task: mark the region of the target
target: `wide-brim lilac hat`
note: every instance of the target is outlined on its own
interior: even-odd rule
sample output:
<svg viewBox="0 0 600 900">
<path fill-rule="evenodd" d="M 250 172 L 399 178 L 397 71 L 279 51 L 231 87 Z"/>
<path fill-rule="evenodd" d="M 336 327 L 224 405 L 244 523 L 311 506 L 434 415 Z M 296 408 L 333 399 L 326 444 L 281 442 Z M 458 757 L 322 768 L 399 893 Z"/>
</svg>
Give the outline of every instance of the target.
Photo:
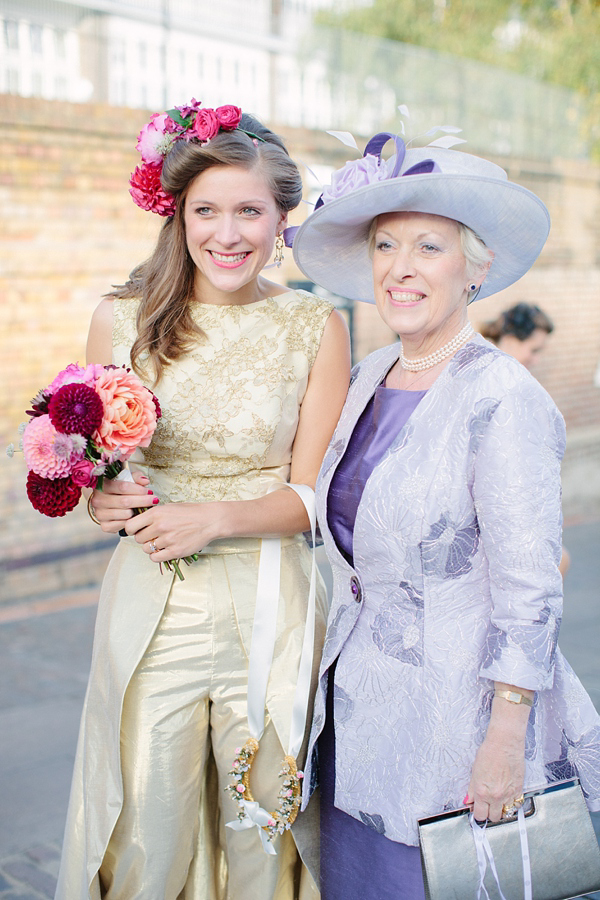
<svg viewBox="0 0 600 900">
<path fill-rule="evenodd" d="M 529 190 L 510 181 L 501 167 L 487 160 L 461 151 L 432 146 L 406 149 L 401 139 L 383 132 L 369 141 L 363 158 L 348 163 L 333 176 L 331 185 L 325 189 L 314 211 L 298 229 L 293 239 L 293 256 L 301 271 L 314 283 L 336 294 L 350 299 L 374 302 L 372 268 L 367 242 L 371 222 L 377 215 L 397 211 L 411 211 L 443 216 L 469 226 L 496 255 L 476 299 L 497 293 L 517 281 L 530 269 L 544 246 L 550 227 L 549 213 L 542 201 Z M 387 161 L 381 159 L 381 151 L 388 139 L 394 139 L 397 149 L 396 155 Z"/>
</svg>

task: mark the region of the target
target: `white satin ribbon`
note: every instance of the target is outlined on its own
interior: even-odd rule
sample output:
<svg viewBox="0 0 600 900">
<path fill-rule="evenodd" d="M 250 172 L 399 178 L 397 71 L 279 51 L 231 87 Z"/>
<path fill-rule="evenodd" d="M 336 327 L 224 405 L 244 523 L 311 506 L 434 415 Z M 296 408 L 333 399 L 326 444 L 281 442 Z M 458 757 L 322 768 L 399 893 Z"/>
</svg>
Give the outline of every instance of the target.
<svg viewBox="0 0 600 900">
<path fill-rule="evenodd" d="M 481 827 L 476 822 L 472 812 L 469 817 L 473 833 L 476 851 L 480 880 L 476 900 L 480 900 L 482 889 L 486 898 L 489 900 L 489 895 L 484 883 L 488 859 L 495 880 L 497 885 L 501 900 L 506 900 L 506 899 L 501 889 L 495 864 L 492 850 L 486 834 L 486 822 Z"/>
<path fill-rule="evenodd" d="M 518 809 L 518 819 L 523 867 L 524 885 L 524 900 L 532 900 L 532 880 L 529 850 L 525 817 L 523 806 Z"/>
<path fill-rule="evenodd" d="M 280 592 L 281 548 L 281 538 L 262 538 L 257 583 L 257 596 L 249 657 L 248 678 L 247 712 L 250 735 L 259 741 L 264 731 L 267 688 L 274 651 Z M 287 755 L 296 758 L 302 745 L 309 702 L 314 650 L 316 599 L 316 558 L 314 549 L 316 541 L 316 516 L 314 492 L 308 485 L 280 484 L 272 486 L 268 492 L 285 487 L 291 488 L 301 498 L 310 521 L 313 545 L 312 561 L 306 622 L 291 720 L 289 742 Z M 276 853 L 262 826 L 267 825 L 272 816 L 257 803 L 242 802 L 246 818 L 226 823 L 226 826 L 238 831 L 257 826 L 260 831 L 263 848 L 270 854 Z"/>
<path fill-rule="evenodd" d="M 500 896 L 501 900 L 506 900 L 501 889 L 493 854 L 486 832 L 486 822 L 481 826 L 476 822 L 471 812 L 469 819 L 473 833 L 480 879 L 476 900 L 480 900 L 482 890 L 488 900 L 489 895 L 484 883 L 488 859 Z M 518 811 L 518 820 L 524 883 L 524 900 L 532 900 L 532 881 L 525 815 L 522 805 Z"/>
<path fill-rule="evenodd" d="M 271 816 L 265 810 L 261 808 L 258 802 L 242 801 L 240 805 L 244 808 L 245 814 L 245 818 L 227 823 L 227 827 L 229 827 L 236 831 L 242 831 L 256 827 L 258 829 L 264 851 L 270 855 L 277 855 L 273 846 L 264 830 L 264 826 L 267 826 L 271 820 Z"/>
</svg>

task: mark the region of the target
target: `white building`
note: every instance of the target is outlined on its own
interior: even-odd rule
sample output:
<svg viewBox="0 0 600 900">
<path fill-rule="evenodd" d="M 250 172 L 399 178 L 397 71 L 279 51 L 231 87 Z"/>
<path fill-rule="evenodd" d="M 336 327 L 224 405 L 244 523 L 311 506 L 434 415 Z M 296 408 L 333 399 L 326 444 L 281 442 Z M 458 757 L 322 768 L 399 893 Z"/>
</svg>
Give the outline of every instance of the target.
<svg viewBox="0 0 600 900">
<path fill-rule="evenodd" d="M 308 46 L 303 50 L 302 35 L 309 30 L 315 11 L 332 0 L 134 0 L 0 0 L 0 92 L 52 99 L 105 102 L 114 105 L 162 110 L 195 97 L 210 105 L 234 103 L 266 120 L 287 124 L 332 127 L 332 101 L 327 70 L 323 60 L 312 58 Z"/>
</svg>

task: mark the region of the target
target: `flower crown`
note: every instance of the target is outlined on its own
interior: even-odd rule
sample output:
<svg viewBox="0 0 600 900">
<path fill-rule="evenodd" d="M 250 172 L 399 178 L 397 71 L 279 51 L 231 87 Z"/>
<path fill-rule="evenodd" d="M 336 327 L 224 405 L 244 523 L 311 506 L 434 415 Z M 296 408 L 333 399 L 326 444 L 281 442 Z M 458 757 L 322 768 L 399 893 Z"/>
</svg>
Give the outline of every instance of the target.
<svg viewBox="0 0 600 900">
<path fill-rule="evenodd" d="M 243 112 L 238 106 L 226 105 L 214 109 L 202 106 L 193 97 L 189 104 L 173 108 L 162 114 L 155 113 L 139 133 L 136 148 L 142 156 L 142 165 L 136 167 L 130 178 L 130 193 L 135 203 L 141 208 L 167 217 L 175 214 L 176 199 L 162 188 L 161 177 L 164 160 L 175 142 L 182 140 L 187 142 L 192 141 L 205 145 L 220 132 L 243 131 L 256 143 L 265 139 L 239 127 Z"/>
</svg>

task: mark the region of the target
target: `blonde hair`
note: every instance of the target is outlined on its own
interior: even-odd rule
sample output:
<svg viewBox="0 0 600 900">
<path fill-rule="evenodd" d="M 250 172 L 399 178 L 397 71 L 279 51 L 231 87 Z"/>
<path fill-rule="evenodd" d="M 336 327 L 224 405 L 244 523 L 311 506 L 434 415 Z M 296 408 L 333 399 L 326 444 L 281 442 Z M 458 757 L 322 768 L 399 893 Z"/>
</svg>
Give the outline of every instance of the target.
<svg viewBox="0 0 600 900">
<path fill-rule="evenodd" d="M 191 305 L 194 299 L 195 265 L 187 250 L 184 215 L 185 203 L 190 184 L 198 175 L 215 166 L 237 166 L 249 171 L 255 169 L 264 174 L 278 209 L 286 213 L 299 205 L 302 195 L 301 177 L 282 140 L 252 116 L 244 113 L 239 127 L 256 135 L 259 140 L 254 140 L 242 131 L 221 132 L 207 144 L 177 141 L 165 158 L 161 179 L 163 188 L 176 198 L 176 213 L 163 224 L 152 256 L 132 270 L 127 282 L 106 296 L 116 298 L 140 298 L 137 316 L 137 337 L 131 349 L 131 365 L 139 375 L 148 375 L 145 359 L 149 362 L 154 374 L 154 385 L 159 381 L 166 366 L 186 353 L 192 344 L 204 334 L 192 318 Z"/>
</svg>

